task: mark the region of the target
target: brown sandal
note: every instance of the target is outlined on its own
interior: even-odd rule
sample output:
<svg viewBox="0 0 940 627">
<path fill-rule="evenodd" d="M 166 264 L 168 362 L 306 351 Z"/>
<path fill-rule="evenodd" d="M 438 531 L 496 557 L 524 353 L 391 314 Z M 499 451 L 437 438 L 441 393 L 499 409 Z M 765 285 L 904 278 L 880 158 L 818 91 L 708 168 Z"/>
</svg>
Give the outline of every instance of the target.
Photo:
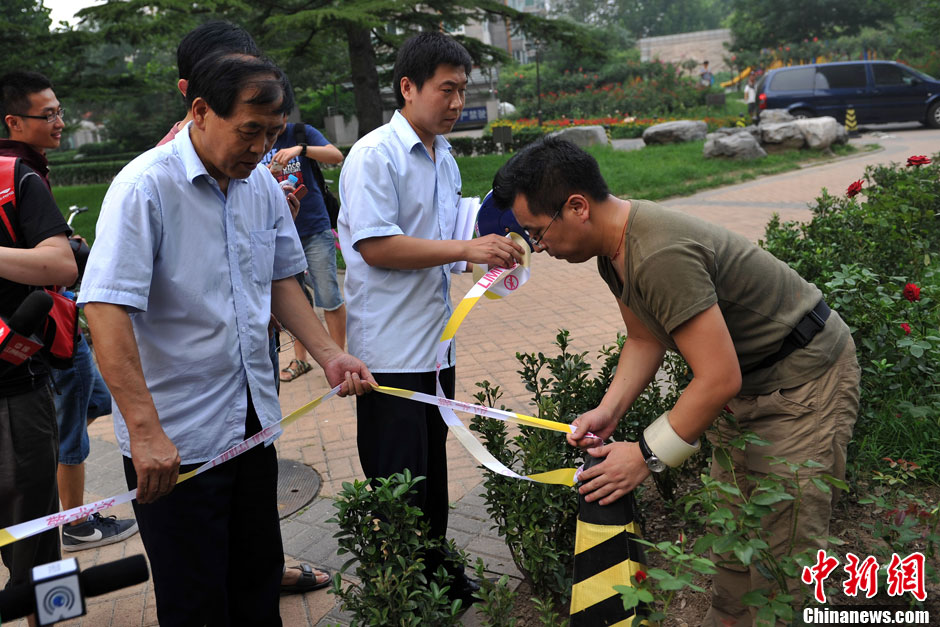
<svg viewBox="0 0 940 627">
<path fill-rule="evenodd" d="M 279 377 L 281 382 L 289 382 L 310 371 L 312 367 L 309 363 L 296 359 L 292 359 L 288 366 L 282 369 Z"/>
</svg>

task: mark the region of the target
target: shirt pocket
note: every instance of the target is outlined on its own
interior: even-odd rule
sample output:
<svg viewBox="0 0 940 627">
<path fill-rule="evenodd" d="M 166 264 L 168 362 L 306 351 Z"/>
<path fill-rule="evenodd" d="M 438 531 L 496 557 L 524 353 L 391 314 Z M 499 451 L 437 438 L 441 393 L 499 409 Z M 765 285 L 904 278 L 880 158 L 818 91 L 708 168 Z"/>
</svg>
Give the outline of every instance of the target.
<svg viewBox="0 0 940 627">
<path fill-rule="evenodd" d="M 272 283 L 275 249 L 276 228 L 268 230 L 251 231 L 249 235 L 250 251 L 251 276 L 252 282 L 263 285 Z"/>
</svg>

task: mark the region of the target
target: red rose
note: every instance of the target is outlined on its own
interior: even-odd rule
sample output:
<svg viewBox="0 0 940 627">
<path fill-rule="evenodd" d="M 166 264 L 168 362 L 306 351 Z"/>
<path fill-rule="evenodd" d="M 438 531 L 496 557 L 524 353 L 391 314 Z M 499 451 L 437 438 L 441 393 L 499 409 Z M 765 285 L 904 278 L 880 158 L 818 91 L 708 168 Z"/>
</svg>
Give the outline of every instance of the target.
<svg viewBox="0 0 940 627">
<path fill-rule="evenodd" d="M 847 189 L 846 194 L 847 197 L 851 198 L 857 195 L 862 189 L 863 184 L 863 180 L 858 180 L 849 185 Z"/>
<path fill-rule="evenodd" d="M 638 584 L 644 582 L 647 578 L 647 574 L 643 571 L 641 570 L 636 572 L 634 576 Z"/>
<path fill-rule="evenodd" d="M 930 158 L 924 155 L 914 156 L 908 157 L 907 164 L 908 167 L 915 166 L 929 165 L 931 162 Z"/>
<path fill-rule="evenodd" d="M 902 329 L 905 333 L 905 335 L 909 335 L 911 332 L 911 328 L 909 324 L 907 323 L 901 323 L 900 325 Z"/>
<path fill-rule="evenodd" d="M 912 302 L 920 300 L 920 289 L 915 283 L 909 283 L 904 286 L 903 292 L 903 297 Z"/>
</svg>

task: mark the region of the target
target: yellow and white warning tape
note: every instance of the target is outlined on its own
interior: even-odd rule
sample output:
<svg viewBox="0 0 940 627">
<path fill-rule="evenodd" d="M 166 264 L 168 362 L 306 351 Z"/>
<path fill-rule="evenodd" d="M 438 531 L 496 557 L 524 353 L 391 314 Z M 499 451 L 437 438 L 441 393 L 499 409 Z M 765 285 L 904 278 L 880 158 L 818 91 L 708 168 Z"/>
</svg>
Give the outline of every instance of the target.
<svg viewBox="0 0 940 627">
<path fill-rule="evenodd" d="M 558 469 L 526 476 L 518 474 L 500 462 L 478 441 L 456 415 L 455 410 L 538 428 L 548 429 L 567 434 L 575 429 L 568 424 L 458 401 L 446 398 L 437 378 L 437 396 L 385 386 L 376 386 L 376 392 L 409 399 L 437 406 L 445 422 L 458 440 L 478 462 L 490 470 L 504 476 L 542 483 L 572 486 L 575 482 L 577 469 L 573 468 Z M 474 273 L 477 280 L 455 309 L 442 334 L 437 351 L 437 369 L 438 374 L 459 327 L 469 312 L 481 297 L 500 299 L 514 292 L 526 282 L 530 276 L 528 243 L 514 233 L 509 236 L 526 250 L 523 262 L 510 268 L 475 268 Z M 0 529 L 0 547 L 77 520 L 85 518 L 94 513 L 132 500 L 137 496 L 135 489 L 112 497 L 37 519 Z M 190 472 L 178 475 L 178 484 L 238 456 L 280 433 L 282 429 L 295 421 L 338 393 L 338 385 L 322 396 L 308 403 L 286 416 L 279 422 L 266 428 Z"/>
<path fill-rule="evenodd" d="M 21 523 L 0 530 L 0 547 L 74 521 L 86 518 L 92 514 L 120 504 L 126 503 L 136 498 L 136 488 L 125 493 L 44 517 Z M 240 455 L 280 433 L 282 428 L 292 423 L 338 393 L 341 386 L 337 386 L 322 396 L 310 402 L 286 416 L 281 421 L 266 428 L 240 443 L 234 446 L 192 471 L 180 474 L 177 480 L 178 484 Z"/>
<path fill-rule="evenodd" d="M 518 474 L 495 458 L 472 434 L 456 415 L 454 409 L 485 415 L 481 410 L 490 408 L 470 409 L 477 406 L 446 399 L 439 378 L 439 373 L 458 329 L 475 304 L 484 295 L 492 299 L 500 299 L 513 293 L 529 280 L 530 272 L 530 249 L 527 242 L 514 232 L 508 236 L 524 249 L 522 263 L 515 264 L 510 268 L 497 268 L 474 267 L 474 276 L 479 278 L 456 307 L 443 332 L 437 348 L 436 371 L 436 398 L 429 395 L 411 392 L 411 399 L 436 405 L 449 429 L 473 457 L 487 469 L 504 476 L 543 483 L 573 486 L 577 469 L 571 468 L 554 470 L 527 476 Z M 489 413 L 489 417 L 506 420 L 512 417 L 514 421 L 568 433 L 573 429 L 568 425 L 526 416 L 520 420 L 520 415 L 495 410 Z M 390 393 L 380 388 L 379 392 Z"/>
</svg>

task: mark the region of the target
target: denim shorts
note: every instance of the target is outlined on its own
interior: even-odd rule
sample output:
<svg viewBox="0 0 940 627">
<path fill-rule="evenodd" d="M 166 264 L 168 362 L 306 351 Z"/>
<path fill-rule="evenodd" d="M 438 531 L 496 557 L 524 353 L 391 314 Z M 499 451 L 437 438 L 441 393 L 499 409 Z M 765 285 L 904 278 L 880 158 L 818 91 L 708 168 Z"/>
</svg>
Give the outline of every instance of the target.
<svg viewBox="0 0 940 627">
<path fill-rule="evenodd" d="M 334 236 L 330 229 L 301 239 L 307 261 L 307 273 L 305 278 L 306 284 L 313 289 L 316 306 L 326 311 L 334 311 L 343 305 L 343 299 L 341 294 L 337 277 L 336 252 Z"/>
<path fill-rule="evenodd" d="M 59 463 L 70 465 L 80 464 L 88 457 L 90 449 L 87 428 L 87 421 L 112 413 L 111 396 L 93 360 L 91 349 L 82 335 L 76 345 L 73 367 L 66 369 L 51 369 L 52 374 L 58 393 L 53 392 L 59 435 Z"/>
</svg>

